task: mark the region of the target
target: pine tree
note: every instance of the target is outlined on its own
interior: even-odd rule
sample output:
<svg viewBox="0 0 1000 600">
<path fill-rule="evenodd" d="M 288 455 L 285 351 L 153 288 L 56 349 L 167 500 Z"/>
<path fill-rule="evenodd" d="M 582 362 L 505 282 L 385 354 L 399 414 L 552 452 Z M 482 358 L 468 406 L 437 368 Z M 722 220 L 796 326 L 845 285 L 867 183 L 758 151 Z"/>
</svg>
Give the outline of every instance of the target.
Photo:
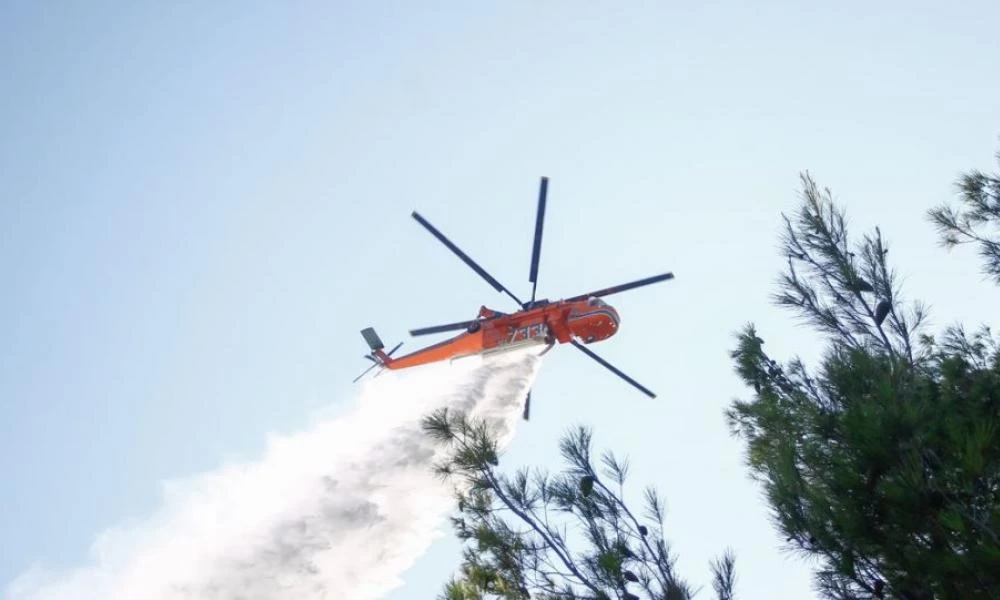
<svg viewBox="0 0 1000 600">
<path fill-rule="evenodd" d="M 458 536 L 465 544 L 461 575 L 447 583 L 440 600 L 526 599 L 579 600 L 688 600 L 695 594 L 690 586 L 676 573 L 675 562 L 664 536 L 662 501 L 653 487 L 645 490 L 645 511 L 639 514 L 623 500 L 628 464 L 607 451 L 602 455 L 600 471 L 593 464 L 591 430 L 581 426 L 567 432 L 558 444 L 566 467 L 558 474 L 523 468 L 508 476 L 498 471 L 497 441 L 484 421 L 472 421 L 463 414 L 441 410 L 424 419 L 424 430 L 449 449 L 449 458 L 437 467 L 439 474 L 455 483 L 459 511 L 451 520 Z M 714 587 L 718 600 L 732 600 L 735 582 L 734 557 L 728 550 L 713 563 Z"/>
<path fill-rule="evenodd" d="M 777 525 L 792 549 L 819 562 L 815 574 L 817 589 L 826 598 L 974 599 L 1000 597 L 1000 350 L 986 327 L 970 335 L 960 327 L 947 328 L 939 341 L 924 331 L 927 312 L 920 303 L 907 303 L 887 259 L 889 248 L 878 228 L 853 245 L 848 237 L 845 212 L 836 206 L 828 190 L 820 190 L 808 175 L 803 175 L 803 202 L 795 219 L 786 218 L 782 246 L 789 259 L 774 300 L 816 330 L 824 352 L 812 370 L 799 357 L 782 364 L 765 353 L 764 342 L 752 324 L 745 327 L 732 354 L 738 374 L 754 393 L 752 399 L 734 401 L 726 415 L 734 434 L 745 440 L 750 473 L 764 486 Z M 969 213 L 942 212 L 940 221 L 954 236 L 977 240 L 989 260 L 1000 258 L 996 244 L 975 230 L 986 214 L 1000 214 L 997 180 L 974 175 L 967 182 Z"/>
</svg>

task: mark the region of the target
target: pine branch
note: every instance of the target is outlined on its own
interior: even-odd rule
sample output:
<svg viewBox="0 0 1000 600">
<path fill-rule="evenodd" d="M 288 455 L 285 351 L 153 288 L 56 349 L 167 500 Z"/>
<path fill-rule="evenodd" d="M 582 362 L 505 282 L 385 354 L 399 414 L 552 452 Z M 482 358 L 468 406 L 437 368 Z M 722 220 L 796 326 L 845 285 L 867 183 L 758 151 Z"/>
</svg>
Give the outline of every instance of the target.
<svg viewBox="0 0 1000 600">
<path fill-rule="evenodd" d="M 573 574 L 580 583 L 595 593 L 600 590 L 584 577 L 566 549 L 559 540 L 554 539 L 549 532 L 540 527 L 534 518 L 527 513 L 519 509 L 503 492 L 492 472 L 484 470 L 484 476 L 489 480 L 496 495 L 507 507 L 512 512 L 531 527 L 546 543 L 551 550 L 556 553 L 565 568 Z"/>
<path fill-rule="evenodd" d="M 458 478 L 470 491 L 459 495 L 459 511 L 472 522 L 471 528 L 460 519 L 453 520 L 462 540 L 476 539 L 478 551 L 468 548 L 465 553 L 464 578 L 445 587 L 458 595 L 458 590 L 478 590 L 492 595 L 502 586 L 516 585 L 520 591 L 508 598 L 521 598 L 528 594 L 556 599 L 580 598 L 637 600 L 629 585 L 653 598 L 690 599 L 691 589 L 676 579 L 663 534 L 662 510 L 651 487 L 647 491 L 651 506 L 647 509 L 658 515 L 659 535 L 651 534 L 622 499 L 628 461 L 618 461 L 610 451 L 602 455 L 603 469 L 610 479 L 598 478 L 591 460 L 591 432 L 584 427 L 569 431 L 558 445 L 568 467 L 557 479 L 541 471 L 516 470 L 510 478 L 496 472 L 497 457 L 490 432 L 462 416 L 438 416 L 425 422 L 429 430 L 437 433 L 439 442 L 450 447 L 451 459 L 442 466 L 449 478 Z M 580 526 L 582 535 L 571 544 L 565 526 L 552 521 L 555 515 L 563 515 Z M 511 528 L 504 519 L 507 515 L 525 528 Z M 464 534 L 470 528 L 475 530 L 475 537 Z M 619 491 L 611 489 L 612 479 Z"/>
<path fill-rule="evenodd" d="M 997 283 L 1000 283 L 1000 242 L 997 232 L 1000 227 L 1000 173 L 990 175 L 977 170 L 973 170 L 962 175 L 956 184 L 963 205 L 962 209 L 941 205 L 927 212 L 927 216 L 939 232 L 941 244 L 948 249 L 965 244 L 975 244 L 983 261 L 983 271 Z M 995 157 L 1000 164 L 1000 151 Z"/>
</svg>

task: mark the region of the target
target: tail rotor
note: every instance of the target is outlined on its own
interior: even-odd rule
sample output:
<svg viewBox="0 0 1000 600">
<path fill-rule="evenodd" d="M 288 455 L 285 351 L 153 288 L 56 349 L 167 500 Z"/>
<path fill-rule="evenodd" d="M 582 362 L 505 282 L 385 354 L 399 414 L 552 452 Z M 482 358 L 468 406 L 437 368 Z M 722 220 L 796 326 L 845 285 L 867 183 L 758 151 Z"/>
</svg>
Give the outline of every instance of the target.
<svg viewBox="0 0 1000 600">
<path fill-rule="evenodd" d="M 351 382 L 353 383 L 358 381 L 374 368 L 379 367 L 386 367 L 388 364 L 387 360 L 404 344 L 400 342 L 388 352 L 383 351 L 385 346 L 373 328 L 369 327 L 360 331 L 371 350 L 370 354 L 363 355 L 364 358 L 374 363 L 364 371 Z"/>
</svg>

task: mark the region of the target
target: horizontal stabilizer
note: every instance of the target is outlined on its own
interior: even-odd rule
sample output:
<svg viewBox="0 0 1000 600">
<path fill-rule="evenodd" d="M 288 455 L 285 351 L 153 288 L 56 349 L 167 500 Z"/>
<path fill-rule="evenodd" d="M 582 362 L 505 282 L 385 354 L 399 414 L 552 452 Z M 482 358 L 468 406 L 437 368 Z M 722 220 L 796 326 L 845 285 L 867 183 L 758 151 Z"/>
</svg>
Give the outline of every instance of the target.
<svg viewBox="0 0 1000 600">
<path fill-rule="evenodd" d="M 385 346 L 373 328 L 369 327 L 360 331 L 362 335 L 372 351 L 382 350 Z"/>
</svg>

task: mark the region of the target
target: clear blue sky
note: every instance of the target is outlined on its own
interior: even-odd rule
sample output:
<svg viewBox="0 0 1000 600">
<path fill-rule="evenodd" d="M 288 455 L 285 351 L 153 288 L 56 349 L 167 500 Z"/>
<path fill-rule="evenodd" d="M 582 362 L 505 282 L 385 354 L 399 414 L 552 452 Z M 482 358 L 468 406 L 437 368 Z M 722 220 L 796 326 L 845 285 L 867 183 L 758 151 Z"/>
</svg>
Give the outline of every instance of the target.
<svg viewBox="0 0 1000 600">
<path fill-rule="evenodd" d="M 357 393 L 350 381 L 364 365 L 359 328 L 374 324 L 387 342 L 405 339 L 407 328 L 472 317 L 482 302 L 503 310 L 511 306 L 408 218 L 415 207 L 515 291 L 525 291 L 538 176 L 552 178 L 539 293 L 552 299 L 670 269 L 677 280 L 614 298 L 623 330 L 596 350 L 660 394 L 652 402 L 571 351 L 547 355 L 535 391 L 533 421 L 519 430 L 507 460 L 556 462 L 555 437 L 576 421 L 595 426 L 595 443 L 632 457 L 635 488 L 654 483 L 668 499 L 668 532 L 687 577 L 708 585 L 707 561 L 728 545 L 738 552 L 741 599 L 804 597 L 810 586 L 803 564 L 782 552 L 721 413 L 734 396 L 745 396 L 727 358 L 737 329 L 752 319 L 777 355 L 815 353 L 814 337 L 768 303 L 781 262 L 776 250 L 780 211 L 796 207 L 799 171 L 808 169 L 848 207 L 856 233 L 880 223 L 911 297 L 931 302 L 935 325 L 994 318 L 1000 294 L 980 276 L 974 253 L 940 250 L 924 211 L 954 197 L 953 181 L 962 169 L 993 169 L 1000 142 L 1000 6 L 995 2 L 797 2 L 461 3 L 11 2 L 0 7 L 0 474 L 0 581 L 7 582 L 35 562 L 57 569 L 82 563 L 100 531 L 152 512 L 160 502 L 160 481 L 212 469 L 232 456 L 255 457 L 270 432 L 297 432 L 317 410 L 348 411 Z M 394 599 L 430 597 L 457 562 L 457 545 L 446 537 L 412 569 Z"/>
</svg>

